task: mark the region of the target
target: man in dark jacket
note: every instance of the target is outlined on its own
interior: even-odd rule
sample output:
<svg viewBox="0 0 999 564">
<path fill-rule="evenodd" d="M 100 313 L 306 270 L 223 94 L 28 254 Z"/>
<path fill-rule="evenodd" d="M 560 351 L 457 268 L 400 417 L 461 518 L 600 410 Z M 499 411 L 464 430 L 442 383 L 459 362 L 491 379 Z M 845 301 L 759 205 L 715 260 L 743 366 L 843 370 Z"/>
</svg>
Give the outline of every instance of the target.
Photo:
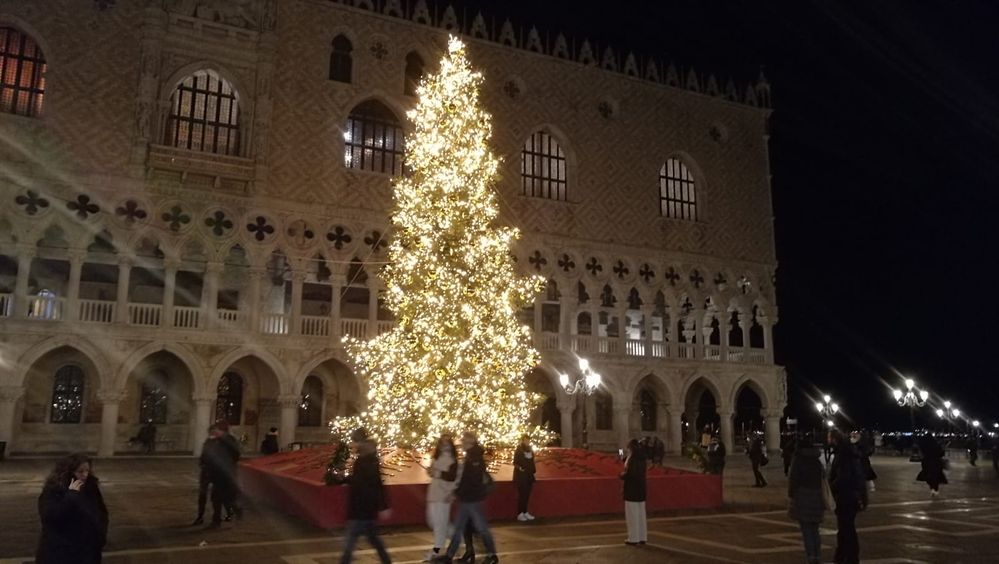
<svg viewBox="0 0 999 564">
<path fill-rule="evenodd" d="M 278 438 L 278 429 L 275 427 L 271 427 L 269 431 L 265 436 L 261 443 L 261 447 L 260 448 L 261 454 L 268 455 L 278 453 L 280 449 Z"/>
<path fill-rule="evenodd" d="M 835 564 L 859 564 L 859 542 L 855 522 L 857 514 L 867 507 L 867 489 L 860 457 L 855 446 L 848 441 L 840 431 L 834 429 L 829 432 L 829 444 L 833 447 L 834 455 L 829 474 L 829 484 L 836 504 L 837 530 L 837 543 L 834 559 Z"/>
<path fill-rule="evenodd" d="M 381 476 L 376 444 L 368 437 L 365 429 L 361 428 L 354 431 L 351 435 L 351 447 L 357 454 L 351 470 L 344 482 L 349 486 L 348 507 L 348 522 L 346 531 L 344 552 L 340 564 L 349 564 L 358 539 L 361 535 L 365 536 L 376 551 L 382 564 L 391 564 L 391 559 L 383 542 L 378 535 L 377 522 L 379 514 L 388 512 L 388 500 Z"/>
<path fill-rule="evenodd" d="M 782 439 L 781 452 L 783 463 L 784 475 L 788 477 L 790 467 L 794 456 L 797 445 L 797 441 L 794 434 L 789 433 L 784 435 Z"/>
<path fill-rule="evenodd" d="M 513 462 L 514 467 L 513 474 L 513 481 L 516 487 L 518 495 L 518 513 L 517 520 L 522 521 L 530 521 L 536 519 L 528 510 L 528 503 L 535 479 L 536 467 L 533 449 L 531 445 L 529 436 L 524 435 L 515 451 Z"/>
<path fill-rule="evenodd" d="M 483 539 L 487 554 L 483 564 L 495 564 L 499 562 L 496 552 L 494 541 L 488 526 L 481 504 L 488 494 L 492 480 L 487 471 L 483 447 L 479 444 L 475 433 L 468 431 L 462 435 L 462 444 L 465 454 L 460 477 L 455 492 L 458 502 L 458 512 L 454 527 L 454 533 L 446 553 L 437 558 L 437 562 L 449 564 L 451 563 L 461 543 L 464 531 L 470 522 Z"/>
<path fill-rule="evenodd" d="M 749 448 L 747 453 L 750 459 L 755 481 L 755 487 L 765 487 L 767 482 L 760 469 L 763 466 L 767 463 L 767 456 L 762 435 L 756 432 L 751 440 Z"/>
<path fill-rule="evenodd" d="M 200 460 L 206 479 L 211 485 L 211 498 L 213 511 L 212 520 L 209 527 L 216 528 L 220 526 L 222 520 L 221 509 L 223 505 L 231 509 L 237 519 L 241 516 L 241 510 L 237 504 L 238 492 L 238 478 L 237 473 L 240 456 L 240 446 L 234 437 L 228 433 L 228 422 L 221 420 L 213 425 L 209 437 L 204 443 Z"/>
</svg>

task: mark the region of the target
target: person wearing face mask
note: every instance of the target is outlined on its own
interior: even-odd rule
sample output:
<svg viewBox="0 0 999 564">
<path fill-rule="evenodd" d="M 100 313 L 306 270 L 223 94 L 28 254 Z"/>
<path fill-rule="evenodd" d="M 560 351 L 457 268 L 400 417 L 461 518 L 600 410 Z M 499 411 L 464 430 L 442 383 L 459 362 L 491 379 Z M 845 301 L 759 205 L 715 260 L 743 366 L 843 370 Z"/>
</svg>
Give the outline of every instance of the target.
<svg viewBox="0 0 999 564">
<path fill-rule="evenodd" d="M 532 521 L 536 518 L 528 511 L 528 504 L 535 479 L 536 467 L 533 448 L 530 444 L 530 439 L 528 435 L 523 435 L 520 442 L 515 451 L 513 462 L 514 466 L 513 479 L 518 495 L 518 521 Z"/>
<path fill-rule="evenodd" d="M 456 451 L 454 443 L 450 435 L 444 434 L 439 438 L 434 451 L 431 464 L 427 471 L 431 479 L 427 493 L 427 513 L 428 523 L 433 531 L 434 541 L 432 551 L 428 553 L 424 561 L 430 562 L 440 554 L 446 540 L 450 521 L 451 499 L 455 487 L 458 470 L 458 464 Z"/>
<path fill-rule="evenodd" d="M 107 539 L 109 515 L 99 487 L 99 480 L 91 472 L 91 461 L 85 454 L 77 453 L 60 460 L 45 481 L 42 492 L 38 500 L 38 509 L 42 527 L 41 534 L 36 554 L 36 564 L 96 564 L 102 561 L 102 551 Z"/>
</svg>

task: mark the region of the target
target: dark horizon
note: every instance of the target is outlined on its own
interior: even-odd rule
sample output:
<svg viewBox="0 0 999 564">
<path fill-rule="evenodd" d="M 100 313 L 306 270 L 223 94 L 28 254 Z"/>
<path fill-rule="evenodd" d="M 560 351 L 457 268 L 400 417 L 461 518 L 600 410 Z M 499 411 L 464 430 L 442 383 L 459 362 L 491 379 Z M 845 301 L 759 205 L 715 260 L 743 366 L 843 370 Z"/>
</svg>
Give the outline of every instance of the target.
<svg viewBox="0 0 999 564">
<path fill-rule="evenodd" d="M 537 26 L 543 37 L 561 32 L 578 41 L 612 46 L 621 57 L 629 51 L 726 80 L 732 76 L 743 88 L 763 70 L 773 87 L 774 112 L 771 119 L 771 157 L 778 261 L 777 294 L 780 318 L 775 337 L 777 361 L 787 368 L 790 383 L 789 414 L 811 416 L 815 398 L 829 392 L 844 408 L 847 421 L 863 426 L 909 429 L 909 411 L 894 404 L 889 387 L 902 387 L 903 375 L 932 391 L 931 402 L 948 398 L 987 427 L 999 419 L 999 389 L 991 384 L 987 324 L 996 317 L 998 306 L 986 298 L 991 275 L 988 257 L 997 240 L 985 211 L 999 200 L 989 181 L 999 176 L 999 69 L 993 64 L 999 52 L 991 25 L 999 21 L 999 5 L 885 2 L 843 5 L 815 0 L 741 3 L 683 0 L 663 2 L 596 3 L 466 0 L 455 3 L 460 17 L 481 10 L 499 24 L 508 16 L 518 30 Z M 920 412 L 928 424 L 938 423 L 928 406 Z"/>
</svg>

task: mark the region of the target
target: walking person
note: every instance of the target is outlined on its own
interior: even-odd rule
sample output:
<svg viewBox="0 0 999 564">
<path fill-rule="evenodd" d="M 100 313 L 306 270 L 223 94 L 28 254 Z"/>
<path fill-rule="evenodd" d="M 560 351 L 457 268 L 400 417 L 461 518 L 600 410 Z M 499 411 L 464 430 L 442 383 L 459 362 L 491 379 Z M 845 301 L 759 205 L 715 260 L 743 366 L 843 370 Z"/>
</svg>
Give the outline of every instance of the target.
<svg viewBox="0 0 999 564">
<path fill-rule="evenodd" d="M 783 468 L 785 477 L 789 476 L 789 470 L 795 453 L 796 445 L 796 437 L 792 434 L 789 433 L 784 435 L 783 439 L 783 443 L 781 446 L 781 452 L 783 464 Z"/>
<path fill-rule="evenodd" d="M 999 476 L 999 438 L 992 438 L 991 450 L 992 462 L 993 468 L 998 478 Z"/>
<path fill-rule="evenodd" d="M 873 453 L 873 447 L 870 441 L 867 439 L 866 434 L 856 431 L 852 431 L 850 435 L 850 442 L 857 450 L 863 471 L 865 482 L 869 491 L 873 493 L 876 489 L 875 482 L 877 479 L 877 475 L 873 468 L 870 458 Z"/>
<path fill-rule="evenodd" d="M 240 458 L 240 450 L 238 442 L 228 432 L 228 423 L 221 419 L 212 426 L 209 437 L 203 445 L 200 460 L 205 473 L 205 478 L 211 486 L 211 498 L 213 513 L 209 528 L 217 528 L 221 526 L 223 506 L 238 519 L 241 517 L 241 509 L 238 504 L 238 462 Z M 194 524 L 199 524 L 203 516 L 203 509 L 199 508 L 199 515 Z M 199 505 L 201 499 L 199 494 Z"/>
<path fill-rule="evenodd" d="M 725 465 L 726 449 L 724 444 L 720 440 L 718 436 L 713 436 L 707 452 L 706 459 L 707 463 L 706 468 L 708 473 L 713 474 L 722 474 L 724 470 Z"/>
<path fill-rule="evenodd" d="M 107 539 L 109 515 L 100 490 L 98 478 L 91 473 L 92 465 L 88 456 L 78 453 L 61 459 L 47 478 L 38 500 L 38 509 L 41 522 L 41 533 L 37 549 L 35 563 L 40 564 L 96 564 L 102 561 L 102 551 Z"/>
<path fill-rule="evenodd" d="M 432 550 L 427 555 L 424 561 L 430 562 L 439 555 L 447 538 L 450 521 L 451 499 L 456 483 L 458 468 L 457 454 L 453 441 L 449 435 L 442 435 L 438 440 L 433 454 L 431 464 L 427 471 L 431 479 L 427 493 L 427 513 L 428 523 L 432 530 L 434 539 Z"/>
<path fill-rule="evenodd" d="M 768 484 L 760 469 L 768 463 L 768 458 L 763 438 L 760 433 L 754 433 L 748 449 L 747 454 L 750 459 L 755 481 L 754 487 L 766 487 Z"/>
<path fill-rule="evenodd" d="M 791 519 L 798 522 L 802 535 L 807 564 L 819 564 L 821 560 L 821 538 L 819 528 L 824 519 L 825 510 L 830 508 L 823 490 L 828 487 L 825 470 L 820 459 L 821 453 L 809 437 L 798 444 L 789 469 L 788 494 L 788 512 Z"/>
<path fill-rule="evenodd" d="M 513 475 L 513 481 L 516 487 L 518 496 L 518 521 L 532 521 L 536 518 L 528 510 L 528 504 L 535 480 L 536 468 L 533 449 L 531 445 L 529 436 L 525 434 L 521 437 L 521 441 L 516 448 L 513 461 L 514 468 Z"/>
<path fill-rule="evenodd" d="M 628 444 L 625 450 L 625 470 L 619 475 L 624 482 L 624 489 L 625 513 L 628 536 L 625 542 L 628 546 L 644 545 L 647 541 L 646 498 L 647 493 L 646 480 L 647 463 L 642 450 L 636 440 L 632 439 Z"/>
<path fill-rule="evenodd" d="M 378 534 L 377 521 L 379 515 L 387 516 L 389 509 L 387 496 L 381 477 L 376 443 L 369 438 L 365 429 L 359 428 L 350 435 L 350 447 L 356 456 L 350 472 L 343 482 L 349 486 L 347 518 L 344 552 L 340 560 L 341 564 L 348 564 L 352 561 L 358 538 L 364 534 L 376 552 L 382 564 L 391 564 L 391 559 L 385 546 Z"/>
<path fill-rule="evenodd" d="M 458 503 L 458 512 L 454 527 L 454 531 L 446 553 L 438 557 L 436 561 L 447 564 L 452 562 L 466 532 L 466 527 L 470 524 L 482 538 L 487 555 L 482 564 L 495 564 L 499 562 L 493 538 L 481 504 L 492 487 L 492 480 L 487 471 L 483 448 L 479 443 L 475 433 L 468 431 L 463 434 L 461 442 L 465 455 L 455 493 Z"/>
<path fill-rule="evenodd" d="M 918 444 L 921 455 L 921 470 L 917 476 L 917 481 L 923 481 L 930 487 L 931 497 L 936 498 L 939 494 L 939 486 L 948 483 L 944 470 L 944 459 L 945 453 L 943 449 L 931 435 L 925 434 L 919 438 Z"/>
<path fill-rule="evenodd" d="M 835 564 L 860 564 L 860 550 L 855 521 L 858 513 L 867 507 L 867 491 L 862 467 L 857 450 L 843 435 L 840 431 L 834 429 L 829 432 L 829 443 L 833 448 L 834 456 L 829 473 L 829 484 L 835 503 L 835 512 L 837 519 L 837 544 L 834 557 Z"/>
<path fill-rule="evenodd" d="M 261 454 L 268 455 L 274 454 L 280 452 L 280 447 L 278 439 L 278 429 L 275 427 L 271 427 L 261 443 L 260 450 Z"/>
<path fill-rule="evenodd" d="M 976 466 L 979 454 L 980 444 L 980 440 L 976 432 L 969 440 L 968 452 L 969 454 L 969 462 L 971 466 Z"/>
</svg>

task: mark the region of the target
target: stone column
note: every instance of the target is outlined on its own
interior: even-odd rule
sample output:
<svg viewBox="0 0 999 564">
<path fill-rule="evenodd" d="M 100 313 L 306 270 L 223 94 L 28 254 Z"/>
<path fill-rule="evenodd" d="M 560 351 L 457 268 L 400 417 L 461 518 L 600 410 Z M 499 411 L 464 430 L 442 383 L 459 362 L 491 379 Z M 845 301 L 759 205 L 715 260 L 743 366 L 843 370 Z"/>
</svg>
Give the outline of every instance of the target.
<svg viewBox="0 0 999 564">
<path fill-rule="evenodd" d="M 724 315 L 725 315 L 724 319 L 719 319 L 719 327 L 721 350 L 721 356 L 720 360 L 724 362 L 728 361 L 729 337 L 731 326 L 731 312 L 725 310 Z"/>
<path fill-rule="evenodd" d="M 764 412 L 765 418 L 765 437 L 767 449 L 772 452 L 776 452 L 780 450 L 780 422 L 782 414 L 780 410 L 768 410 Z"/>
<path fill-rule="evenodd" d="M 25 392 L 25 388 L 21 386 L 2 386 L 0 389 L 0 441 L 6 442 L 6 454 L 8 455 L 13 449 L 13 444 L 17 427 L 16 412 L 17 403 L 23 396 Z"/>
<path fill-rule="evenodd" d="M 179 261 L 173 260 L 166 260 L 164 263 L 164 285 L 162 305 L 163 307 L 161 323 L 163 327 L 174 327 L 174 311 L 176 287 L 176 278 L 179 267 Z"/>
<path fill-rule="evenodd" d="M 734 415 L 733 411 L 726 409 L 718 409 L 717 412 L 720 419 L 720 438 L 725 446 L 727 453 L 731 454 L 735 452 L 733 423 L 734 425 Z"/>
<path fill-rule="evenodd" d="M 543 317 L 543 303 L 540 298 L 533 303 L 533 332 L 536 341 L 535 346 L 540 349 L 540 340 L 542 339 Z"/>
<path fill-rule="evenodd" d="M 561 446 L 565 448 L 573 448 L 573 432 L 574 420 L 573 416 L 576 408 L 576 400 L 575 396 L 568 396 L 560 395 L 557 400 L 557 405 L 561 418 Z"/>
<path fill-rule="evenodd" d="M 299 270 L 294 270 L 291 274 L 291 280 L 292 284 L 291 293 L 291 302 L 290 329 L 289 334 L 302 334 L 302 307 L 303 289 L 306 272 Z"/>
<path fill-rule="evenodd" d="M 33 259 L 37 251 L 32 247 L 19 247 L 17 253 L 18 266 L 15 285 L 14 308 L 14 317 L 21 318 L 27 317 L 29 310 L 29 288 L 30 270 Z"/>
<path fill-rule="evenodd" d="M 376 278 L 372 277 L 368 282 L 369 295 L 368 312 L 368 322 L 367 333 L 369 338 L 377 337 L 378 305 L 378 299 L 380 283 Z"/>
<path fill-rule="evenodd" d="M 742 362 L 748 362 L 749 358 L 750 344 L 750 330 L 752 322 L 752 317 L 741 310 L 738 314 L 738 324 L 742 332 L 743 340 L 743 344 L 742 351 L 743 349 Z"/>
<path fill-rule="evenodd" d="M 218 315 L 217 311 L 218 301 L 218 294 L 220 275 L 224 267 L 223 263 L 213 262 L 208 262 L 205 267 L 202 298 L 202 309 L 205 314 L 205 323 L 201 325 L 204 328 L 212 328 L 218 325 Z"/>
<path fill-rule="evenodd" d="M 774 364 L 774 353 L 772 335 L 772 324 L 769 319 L 764 319 L 761 323 L 762 331 L 764 342 L 764 356 L 766 364 Z"/>
<path fill-rule="evenodd" d="M 559 333 L 559 349 L 569 350 L 570 335 L 573 333 L 573 322 L 575 306 L 578 302 L 578 298 L 575 292 L 570 293 L 564 292 L 560 295 L 559 302 L 559 312 L 560 316 Z"/>
<path fill-rule="evenodd" d="M 341 343 L 342 336 L 341 309 L 341 296 L 343 289 L 346 284 L 346 277 L 342 274 L 332 274 L 329 280 L 331 288 L 330 327 L 330 333 L 333 344 L 337 345 Z"/>
<path fill-rule="evenodd" d="M 102 404 L 102 411 L 100 441 L 98 451 L 98 457 L 111 457 L 114 455 L 117 437 L 117 430 L 120 402 L 124 399 L 125 395 L 124 391 L 113 390 L 111 391 L 99 391 L 98 398 Z"/>
<path fill-rule="evenodd" d="M 644 335 L 643 339 L 644 352 L 646 357 L 653 357 L 653 331 L 652 318 L 655 307 L 651 304 L 643 304 L 641 307 L 641 311 L 643 318 L 643 329 Z"/>
<path fill-rule="evenodd" d="M 620 354 L 625 355 L 627 354 L 628 339 L 627 336 L 627 306 L 623 306 L 615 309 L 614 312 L 617 318 L 618 330 L 618 337 L 620 344 Z"/>
<path fill-rule="evenodd" d="M 116 317 L 118 323 L 126 324 L 129 323 L 129 314 L 128 310 L 131 268 L 132 270 L 133 260 L 129 257 L 120 257 L 118 267 L 118 275 L 116 291 Z"/>
<path fill-rule="evenodd" d="M 194 397 L 193 399 L 195 410 L 190 433 L 190 448 L 193 452 L 195 457 L 200 456 L 203 443 L 207 439 L 209 426 L 212 424 L 212 413 L 216 398 L 215 396 L 206 396 L 202 397 Z"/>
<path fill-rule="evenodd" d="M 250 267 L 249 272 L 248 297 L 247 304 L 246 319 L 247 329 L 252 332 L 259 332 L 260 328 L 260 316 L 261 280 L 266 274 L 266 269 L 257 267 Z"/>
<path fill-rule="evenodd" d="M 683 441 L 682 406 L 668 408 L 669 424 L 668 432 L 669 438 L 667 446 L 668 451 L 673 454 L 681 454 Z"/>
<path fill-rule="evenodd" d="M 69 253 L 69 273 L 66 298 L 66 308 L 63 314 L 63 319 L 67 320 L 74 321 L 79 319 L 79 306 L 80 284 L 85 255 L 84 251 L 78 251 L 74 250 Z"/>
<path fill-rule="evenodd" d="M 695 341 L 694 352 L 694 358 L 700 360 L 706 358 L 706 351 L 705 340 L 703 336 L 703 329 L 706 312 L 699 308 L 692 311 L 691 317 L 694 321 L 688 331 L 693 337 Z"/>
<path fill-rule="evenodd" d="M 298 394 L 288 394 L 279 396 L 278 401 L 280 408 L 280 422 L 279 435 L 285 446 L 295 441 L 296 430 L 298 423 L 298 415 L 301 398 Z"/>
<path fill-rule="evenodd" d="M 617 436 L 618 448 L 624 448 L 631 438 L 630 423 L 633 404 L 631 401 L 621 401 L 614 399 L 614 420 L 613 424 Z"/>
</svg>

